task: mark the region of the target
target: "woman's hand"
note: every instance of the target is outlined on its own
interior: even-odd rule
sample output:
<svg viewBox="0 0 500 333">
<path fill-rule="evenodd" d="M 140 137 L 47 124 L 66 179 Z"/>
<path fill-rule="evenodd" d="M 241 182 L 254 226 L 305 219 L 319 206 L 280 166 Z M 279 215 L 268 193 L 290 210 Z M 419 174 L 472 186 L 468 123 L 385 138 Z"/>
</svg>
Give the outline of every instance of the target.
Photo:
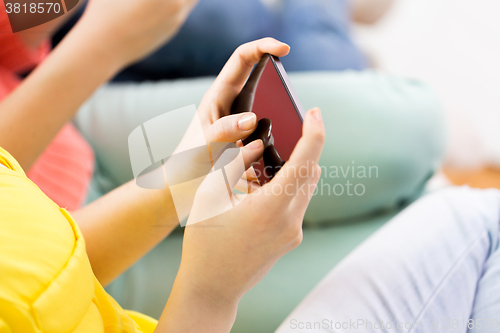
<svg viewBox="0 0 500 333">
<path fill-rule="evenodd" d="M 302 237 L 302 220 L 321 173 L 318 163 L 325 136 L 320 111 L 315 109 L 308 112 L 304 122 L 303 135 L 289 160 L 271 182 L 261 187 L 257 184 L 248 181 L 249 194 L 236 196 L 231 191 L 252 164 L 262 157 L 263 145 L 260 139 L 240 148 L 238 156 L 224 167 L 224 178 L 215 172 L 206 177 L 198 189 L 185 232 L 181 265 L 170 297 L 157 329 L 158 332 L 229 332 L 235 318 L 237 305 L 241 296 L 261 280 L 280 257 L 300 244 Z M 226 117 L 235 98 L 241 90 L 253 67 L 266 52 L 284 57 L 288 52 L 288 46 L 271 39 L 265 39 L 243 45 L 235 52 L 203 99 L 198 113 L 208 142 L 233 142 L 243 137 L 235 120 L 238 115 Z"/>
<path fill-rule="evenodd" d="M 204 97 L 199 107 L 203 111 L 199 113 L 205 129 L 211 125 L 218 119 L 229 114 L 233 103 L 245 84 L 252 70 L 254 65 L 258 63 L 264 54 L 268 53 L 280 57 L 286 56 L 290 50 L 289 46 L 272 38 L 265 38 L 244 44 L 238 47 L 226 64 L 213 84 Z"/>
<path fill-rule="evenodd" d="M 303 134 L 290 159 L 271 182 L 262 187 L 255 183 L 249 182 L 250 193 L 228 201 L 228 190 L 224 183 L 220 187 L 219 177 L 207 177 L 198 189 L 185 233 L 183 261 L 181 267 L 181 275 L 192 284 L 218 297 L 222 296 L 226 299 L 238 299 L 262 278 L 279 257 L 298 245 L 302 238 L 302 219 L 321 172 L 318 164 L 325 136 L 319 108 L 308 112 L 304 121 Z M 229 113 L 233 101 L 241 90 L 253 67 L 266 52 L 283 57 L 289 50 L 288 46 L 270 38 L 245 44 L 237 49 L 205 96 L 200 106 L 199 115 L 208 127 L 205 135 L 210 137 L 210 141 L 234 142 L 249 135 L 238 130 L 235 122 L 223 122 L 239 115 L 218 118 Z M 239 156 L 225 167 L 225 178 L 230 188 L 234 188 L 246 171 L 261 158 L 263 151 L 263 143 L 257 140 L 240 149 Z M 217 216 L 207 219 L 203 218 L 211 215 Z M 243 169 L 240 160 L 246 165 Z M 224 129 L 220 127 L 224 125 L 228 126 Z"/>
<path fill-rule="evenodd" d="M 254 65 L 267 53 L 282 57 L 288 54 L 289 46 L 271 38 L 266 38 L 242 45 L 233 54 L 203 99 L 191 124 L 179 145 L 175 151 L 173 156 L 182 156 L 182 153 L 192 150 L 198 154 L 185 153 L 189 158 L 178 159 L 172 158 L 166 162 L 165 167 L 168 171 L 167 182 L 171 184 L 176 184 L 172 191 L 179 220 L 183 220 L 189 212 L 195 195 L 202 179 L 200 175 L 207 175 L 213 163 L 222 153 L 227 145 L 216 143 L 235 143 L 249 136 L 255 129 L 257 125 L 257 118 L 255 114 L 249 112 L 233 115 L 229 115 L 233 102 L 243 87 Z M 164 185 L 163 170 L 156 170 L 160 183 Z M 264 149 L 260 147 L 254 151 L 254 155 L 260 158 Z M 188 183 L 184 179 L 194 179 Z"/>
<path fill-rule="evenodd" d="M 318 163 L 322 150 L 324 138 L 324 130 L 319 109 L 314 109 L 308 112 L 304 121 L 303 136 L 297 145 L 289 160 L 272 181 L 261 187 L 255 183 L 249 183 L 250 194 L 233 195 L 233 203 L 229 202 L 227 188 L 220 186 L 217 177 L 207 178 L 198 190 L 185 232 L 181 270 L 183 278 L 197 288 L 201 288 L 215 297 L 221 297 L 225 300 L 237 300 L 260 280 L 281 256 L 300 244 L 302 237 L 302 220 L 321 173 Z M 239 150 L 246 169 L 259 160 L 263 145 L 261 141 L 257 140 Z M 244 172 L 236 159 L 224 168 L 229 187 L 233 188 L 240 179 Z M 228 207 L 220 207 L 223 202 L 228 202 Z M 216 217 L 204 219 L 207 214 Z"/>
<path fill-rule="evenodd" d="M 303 134 L 290 159 L 271 182 L 262 187 L 252 184 L 250 192 L 235 207 L 227 206 L 225 212 L 203 221 L 189 221 L 185 230 L 181 265 L 170 297 L 158 328 L 158 332 L 229 332 L 235 318 L 237 305 L 241 297 L 261 280 L 281 256 L 299 245 L 302 239 L 302 220 L 321 173 L 318 163 L 321 153 L 325 136 L 320 112 L 317 108 L 308 112 L 304 121 Z M 206 216 L 207 211 L 227 201 L 227 189 L 207 177 L 198 190 L 190 217 L 197 216 Z M 260 157 L 263 142 L 256 140 L 240 150 L 246 169 Z M 244 171 L 235 163 L 230 163 L 224 168 L 230 188 L 237 183 Z"/>
</svg>

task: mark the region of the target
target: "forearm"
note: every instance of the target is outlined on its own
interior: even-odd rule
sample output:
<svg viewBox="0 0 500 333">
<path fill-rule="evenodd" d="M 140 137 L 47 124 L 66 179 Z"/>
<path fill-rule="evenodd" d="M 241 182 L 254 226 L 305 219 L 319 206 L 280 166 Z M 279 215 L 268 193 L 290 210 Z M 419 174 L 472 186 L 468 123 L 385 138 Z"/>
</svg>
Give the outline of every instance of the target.
<svg viewBox="0 0 500 333">
<path fill-rule="evenodd" d="M 11 153 L 25 169 L 29 168 L 65 123 L 71 119 L 80 106 L 94 91 L 98 87 L 113 76 L 119 69 L 123 63 L 106 50 L 98 41 L 98 32 L 89 32 L 77 26 L 70 34 L 28 78 L 11 94 L 0 104 L 0 145 Z"/>
<path fill-rule="evenodd" d="M 223 333 L 230 332 L 235 320 L 237 310 L 238 300 L 223 300 L 216 295 L 212 295 L 189 284 L 187 277 L 179 273 L 177 277 L 165 308 L 160 319 L 155 332 L 162 333 L 192 333 L 204 332 L 211 333 Z"/>
<path fill-rule="evenodd" d="M 149 251 L 169 234 L 179 223 L 175 208 L 169 190 L 153 190 L 140 188 L 132 181 L 111 192 L 100 199 L 73 213 L 73 217 L 79 225 L 85 238 L 87 251 L 94 273 L 101 283 L 105 285 L 109 283 Z"/>
<path fill-rule="evenodd" d="M 116 74 L 121 68 L 143 57 L 159 47 L 175 34 L 185 20 L 196 3 L 196 0 L 184 0 L 174 1 L 152 0 L 145 1 L 95 0 L 90 2 L 83 17 L 53 52 L 0 106 L 0 145 L 8 150 L 27 170 L 64 124 L 70 119 L 85 100 L 94 92 L 96 88 Z"/>
</svg>

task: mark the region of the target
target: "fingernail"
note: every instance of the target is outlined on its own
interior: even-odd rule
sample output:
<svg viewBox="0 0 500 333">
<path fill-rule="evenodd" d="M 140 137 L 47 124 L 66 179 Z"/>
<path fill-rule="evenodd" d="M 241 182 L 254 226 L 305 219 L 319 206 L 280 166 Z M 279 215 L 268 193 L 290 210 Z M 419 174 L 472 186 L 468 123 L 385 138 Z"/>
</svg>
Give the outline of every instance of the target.
<svg viewBox="0 0 500 333">
<path fill-rule="evenodd" d="M 238 126 L 241 130 L 246 131 L 253 129 L 255 127 L 256 119 L 256 115 L 253 113 L 250 113 L 243 115 L 239 118 L 238 122 Z"/>
<path fill-rule="evenodd" d="M 312 113 L 312 115 L 315 119 L 316 121 L 321 122 L 322 122 L 322 117 L 321 112 L 319 108 L 314 108 L 316 109 L 313 109 L 311 113 Z"/>
<path fill-rule="evenodd" d="M 262 139 L 261 141 L 260 139 L 252 142 L 245 146 L 247 148 L 251 150 L 255 150 L 260 149 L 263 145 Z"/>
</svg>

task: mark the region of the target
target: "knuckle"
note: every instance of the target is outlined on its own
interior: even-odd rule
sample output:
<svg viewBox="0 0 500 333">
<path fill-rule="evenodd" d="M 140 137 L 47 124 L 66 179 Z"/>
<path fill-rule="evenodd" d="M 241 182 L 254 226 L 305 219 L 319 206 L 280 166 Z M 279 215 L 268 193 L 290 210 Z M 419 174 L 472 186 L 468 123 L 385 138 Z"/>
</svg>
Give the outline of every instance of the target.
<svg viewBox="0 0 500 333">
<path fill-rule="evenodd" d="M 214 122 L 214 136 L 217 141 L 222 141 L 233 142 L 234 137 L 235 133 L 237 133 L 239 128 L 237 120 L 233 119 L 230 117 L 224 117 Z"/>
<path fill-rule="evenodd" d="M 240 57 L 245 53 L 245 49 L 248 43 L 246 43 L 237 47 L 233 53 L 233 56 Z"/>
<path fill-rule="evenodd" d="M 249 58 L 250 53 L 247 47 L 246 48 L 247 44 L 241 45 L 243 46 L 238 47 L 236 54 L 238 56 L 238 60 L 240 61 L 243 66 L 248 67 L 253 67 L 254 64 Z"/>
<path fill-rule="evenodd" d="M 214 139 L 220 141 L 218 140 L 223 140 L 227 135 L 227 127 L 223 119 L 220 119 L 214 123 Z"/>
<path fill-rule="evenodd" d="M 302 242 L 303 238 L 303 234 L 302 229 L 301 227 L 300 230 L 295 236 L 291 243 L 291 245 L 293 249 L 297 248 Z"/>
<path fill-rule="evenodd" d="M 274 38 L 270 37 L 265 37 L 261 39 L 260 38 L 259 42 L 267 43 L 270 42 L 274 42 L 275 40 Z"/>
<path fill-rule="evenodd" d="M 290 245 L 292 248 L 296 248 L 302 242 L 303 236 L 302 224 L 302 220 L 298 221 L 295 217 L 294 219 L 290 221 L 292 224 L 287 227 L 286 230 L 285 235 L 286 243 Z"/>
<path fill-rule="evenodd" d="M 322 131 L 316 131 L 311 134 L 311 138 L 315 143 L 319 144 L 323 144 L 325 141 L 325 133 Z"/>
</svg>

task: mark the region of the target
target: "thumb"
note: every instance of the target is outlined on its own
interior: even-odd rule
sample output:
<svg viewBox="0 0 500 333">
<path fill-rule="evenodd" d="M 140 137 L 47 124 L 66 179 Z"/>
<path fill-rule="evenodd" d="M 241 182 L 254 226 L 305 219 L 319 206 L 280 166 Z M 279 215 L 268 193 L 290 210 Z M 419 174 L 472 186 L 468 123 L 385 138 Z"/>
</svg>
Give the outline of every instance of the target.
<svg viewBox="0 0 500 333">
<path fill-rule="evenodd" d="M 228 185 L 230 189 L 234 188 L 238 182 L 250 167 L 262 157 L 264 146 L 263 142 L 259 139 L 252 142 L 241 148 L 227 149 L 217 161 L 214 166 L 214 170 L 223 169 L 226 176 Z M 233 156 L 237 153 L 236 157 Z"/>
<path fill-rule="evenodd" d="M 255 114 L 250 112 L 247 112 L 238 114 L 226 116 L 219 119 L 205 130 L 205 137 L 207 142 L 236 142 L 249 136 L 257 127 L 257 118 Z"/>
</svg>

